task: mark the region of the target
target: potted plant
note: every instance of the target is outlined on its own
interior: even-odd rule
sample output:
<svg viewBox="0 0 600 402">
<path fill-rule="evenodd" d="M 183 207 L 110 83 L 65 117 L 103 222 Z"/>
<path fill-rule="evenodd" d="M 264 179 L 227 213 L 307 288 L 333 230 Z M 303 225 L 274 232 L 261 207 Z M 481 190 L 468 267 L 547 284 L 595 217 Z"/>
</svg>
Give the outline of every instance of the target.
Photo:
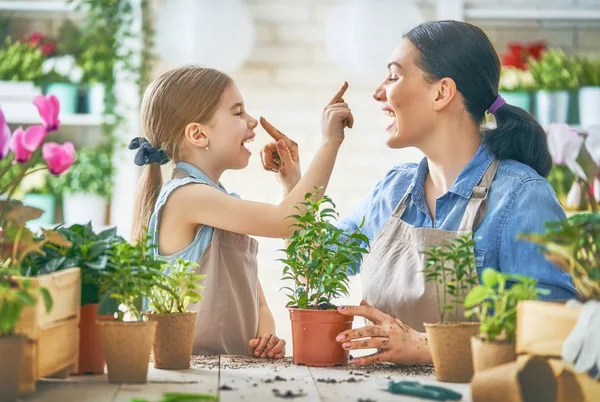
<svg viewBox="0 0 600 402">
<path fill-rule="evenodd" d="M 197 264 L 181 259 L 177 259 L 174 264 L 164 263 L 161 268 L 163 275 L 156 279 L 159 286 L 153 286 L 149 295 L 150 305 L 150 311 L 145 314 L 149 320 L 157 322 L 156 335 L 152 353 L 154 367 L 161 369 L 189 369 L 193 345 L 197 312 L 186 311 L 188 304 L 200 302 L 203 298 L 200 292 L 204 289 L 198 282 L 206 276 L 195 273 Z"/>
<path fill-rule="evenodd" d="M 466 234 L 457 239 L 445 241 L 439 246 L 434 246 L 424 252 L 426 260 L 426 265 L 424 270 L 425 280 L 435 286 L 440 318 L 440 323 L 424 323 L 428 338 L 431 345 L 432 357 L 437 379 L 446 382 L 469 382 L 473 374 L 473 369 L 470 339 L 478 333 L 479 324 L 471 322 L 462 322 L 464 300 L 471 287 L 477 284 L 478 279 L 474 254 L 474 241 L 471 234 Z"/>
<path fill-rule="evenodd" d="M 64 55 L 50 58 L 44 61 L 42 65 L 42 81 L 44 84 L 46 94 L 55 96 L 59 99 L 61 106 L 63 112 L 73 114 L 77 112 L 78 106 L 78 89 L 83 76 L 83 70 L 76 63 L 75 57 L 71 55 Z"/>
<path fill-rule="evenodd" d="M 50 185 L 50 175 L 48 170 L 39 165 L 34 165 L 32 173 L 24 177 L 20 184 L 18 192 L 22 194 L 22 201 L 24 205 L 30 206 L 42 210 L 43 212 L 40 218 L 33 220 L 28 223 L 32 228 L 38 228 L 42 226 L 47 227 L 54 224 L 55 219 L 56 197 Z"/>
<path fill-rule="evenodd" d="M 569 91 L 574 91 L 578 89 L 580 84 L 581 68 L 580 64 L 576 62 L 574 58 L 567 56 L 561 49 L 551 49 L 544 52 L 540 60 L 538 61 L 532 59 L 529 64 L 537 89 L 535 100 L 535 114 L 537 119 L 542 126 L 546 128 L 552 123 L 567 123 L 569 115 L 570 99 Z"/>
<path fill-rule="evenodd" d="M 111 153 L 103 143 L 94 147 L 86 148 L 80 151 L 76 162 L 69 172 L 54 183 L 54 187 L 63 194 L 63 210 L 64 220 L 66 225 L 91 223 L 94 228 L 102 227 L 106 224 L 107 210 L 107 201 L 112 193 L 113 165 L 112 167 Z"/>
<path fill-rule="evenodd" d="M 87 32 L 84 41 L 83 50 L 79 58 L 79 62 L 82 67 L 84 73 L 83 82 L 87 84 L 87 101 L 89 113 L 97 115 L 103 115 L 105 108 L 105 83 L 111 81 L 113 76 L 114 60 L 114 56 L 111 50 L 107 45 L 106 40 L 102 37 L 105 33 L 91 32 Z"/>
<path fill-rule="evenodd" d="M 582 60 L 582 87 L 579 94 L 580 118 L 580 124 L 586 129 L 595 125 L 600 125 L 600 113 L 598 113 L 598 105 L 600 105 L 600 58 L 594 60 L 586 59 Z"/>
<path fill-rule="evenodd" d="M 31 288 L 31 281 L 27 280 L 19 281 L 9 275 L 7 266 L 0 266 L 0 354 L 1 358 L 0 363 L 0 401 L 14 401 L 19 393 L 19 378 L 23 353 L 24 353 L 27 337 L 15 333 L 15 328 L 21 316 L 22 311 L 25 306 L 34 306 L 38 300 L 37 295 Z M 46 312 L 52 308 L 52 298 L 46 289 L 39 289 L 43 299 Z"/>
<path fill-rule="evenodd" d="M 5 111 L 12 113 L 28 111 L 34 114 L 35 110 L 30 100 L 41 93 L 40 89 L 36 87 L 42 75 L 42 67 L 45 57 L 44 53 L 38 48 L 26 42 L 20 41 L 13 41 L 12 37 L 7 37 L 0 46 L 0 79 L 0 103 Z"/>
<path fill-rule="evenodd" d="M 534 88 L 534 80 L 531 71 L 508 66 L 503 66 L 501 70 L 499 85 L 499 89 L 500 93 L 508 104 L 519 107 L 531 113 L 531 92 Z"/>
<path fill-rule="evenodd" d="M 102 273 L 104 279 L 100 287 L 101 297 L 110 297 L 120 303 L 115 320 L 99 320 L 98 324 L 100 328 L 102 343 L 107 365 L 108 379 L 110 383 L 146 383 L 147 377 L 149 358 L 154 341 L 157 321 L 146 321 L 142 315 L 139 300 L 150 293 L 153 286 L 160 285 L 159 278 L 162 274 L 160 267 L 162 262 L 151 259 L 146 241 L 140 241 L 137 245 L 132 245 L 123 240 L 110 247 L 108 265 L 110 269 Z M 129 315 L 129 321 L 125 321 L 125 312 Z"/>
<path fill-rule="evenodd" d="M 368 238 L 360 233 L 360 228 L 353 233 L 347 234 L 332 224 L 328 219 L 337 219 L 335 205 L 329 197 L 325 196 L 317 201 L 315 195 L 308 193 L 301 207 L 296 207 L 298 214 L 291 216 L 297 229 L 289 240 L 289 246 L 285 249 L 286 257 L 281 260 L 285 265 L 282 280 L 293 280 L 293 287 L 286 287 L 290 301 L 287 305 L 289 310 L 292 324 L 293 350 L 293 363 L 311 366 L 323 366 L 348 365 L 349 352 L 343 349 L 335 339 L 338 334 L 352 328 L 352 319 L 337 312 L 332 302 L 334 298 L 348 295 L 348 269 L 353 269 L 360 260 L 362 255 L 366 253 L 369 242 Z"/>
<path fill-rule="evenodd" d="M 522 301 L 537 299 L 538 294 L 549 294 L 547 290 L 536 288 L 537 281 L 526 276 L 502 273 L 490 268 L 483 270 L 480 284 L 471 289 L 464 302 L 466 317 L 476 316 L 480 323 L 478 336 L 474 336 L 471 341 L 474 371 L 477 372 L 516 360 L 515 344 L 517 304 Z"/>
<path fill-rule="evenodd" d="M 104 374 L 105 360 L 101 342 L 100 331 L 97 324 L 97 319 L 112 319 L 117 307 L 109 300 L 100 300 L 100 286 L 105 278 L 104 273 L 107 269 L 110 248 L 115 244 L 124 240 L 116 234 L 116 228 L 108 229 L 98 234 L 93 231 L 92 227 L 89 223 L 85 225 L 73 225 L 69 227 L 60 227 L 55 230 L 72 244 L 69 248 L 47 243 L 43 248 L 44 254 L 32 256 L 26 264 L 26 272 L 27 276 L 53 273 L 74 267 L 79 267 L 81 271 L 81 313 L 79 327 L 79 355 L 78 374 Z"/>
</svg>

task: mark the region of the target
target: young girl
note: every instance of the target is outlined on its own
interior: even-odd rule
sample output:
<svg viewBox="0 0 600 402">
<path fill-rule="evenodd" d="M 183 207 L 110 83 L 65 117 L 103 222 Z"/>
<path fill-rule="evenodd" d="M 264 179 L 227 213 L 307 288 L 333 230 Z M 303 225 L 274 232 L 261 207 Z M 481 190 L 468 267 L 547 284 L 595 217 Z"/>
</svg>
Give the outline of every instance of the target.
<svg viewBox="0 0 600 402">
<path fill-rule="evenodd" d="M 193 354 L 250 354 L 264 358 L 282 358 L 285 353 L 285 342 L 275 336 L 275 325 L 257 276 L 257 241 L 248 235 L 279 238 L 289 237 L 294 231 L 287 217 L 297 212 L 292 208 L 304 200 L 305 194 L 321 187 L 319 198 L 327 186 L 339 148 L 344 138 L 344 127 L 352 128 L 353 118 L 347 104 L 341 98 L 347 88 L 346 82 L 324 110 L 322 121 L 322 143 L 305 175 L 284 200 L 276 205 L 241 200 L 237 195 L 228 192 L 219 182 L 222 173 L 229 169 L 242 169 L 247 167 L 251 153 L 244 145 L 254 139 L 257 121 L 247 113 L 240 92 L 229 76 L 216 70 L 192 66 L 170 70 L 151 84 L 144 94 L 141 109 L 143 127 L 148 139 L 136 138 L 129 147 L 137 150 L 135 164 L 144 166 L 135 208 L 133 240 L 140 241 L 147 226 L 153 243 L 157 245 L 159 257 L 170 261 L 180 258 L 199 263 L 198 273 L 206 274 L 204 300 L 189 308 L 198 312 Z M 282 166 L 289 159 L 288 148 L 294 144 L 261 119 L 268 132 L 276 139 Z M 163 185 L 160 165 L 170 161 L 176 163 L 172 179 Z"/>
</svg>

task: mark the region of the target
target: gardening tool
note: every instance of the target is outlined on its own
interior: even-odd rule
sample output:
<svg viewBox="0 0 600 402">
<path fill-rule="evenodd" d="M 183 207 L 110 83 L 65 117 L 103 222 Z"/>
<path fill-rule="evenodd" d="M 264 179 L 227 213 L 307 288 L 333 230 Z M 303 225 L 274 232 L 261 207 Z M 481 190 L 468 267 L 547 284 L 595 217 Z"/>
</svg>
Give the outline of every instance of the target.
<svg viewBox="0 0 600 402">
<path fill-rule="evenodd" d="M 406 395 L 440 401 L 457 401 L 463 399 L 461 394 L 446 388 L 429 385 L 423 385 L 416 381 L 390 381 L 388 384 L 388 389 L 389 393 Z"/>
</svg>

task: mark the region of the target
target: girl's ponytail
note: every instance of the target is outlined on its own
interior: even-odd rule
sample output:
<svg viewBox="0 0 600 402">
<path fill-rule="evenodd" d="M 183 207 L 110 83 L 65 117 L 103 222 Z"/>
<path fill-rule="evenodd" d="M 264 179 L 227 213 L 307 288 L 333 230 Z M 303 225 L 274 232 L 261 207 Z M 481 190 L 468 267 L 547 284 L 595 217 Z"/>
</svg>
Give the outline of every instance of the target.
<svg viewBox="0 0 600 402">
<path fill-rule="evenodd" d="M 134 207 L 134 215 L 131 239 L 131 243 L 136 244 L 146 236 L 148 227 L 163 181 L 161 167 L 159 163 L 154 162 L 144 166 L 139 182 Z"/>
</svg>

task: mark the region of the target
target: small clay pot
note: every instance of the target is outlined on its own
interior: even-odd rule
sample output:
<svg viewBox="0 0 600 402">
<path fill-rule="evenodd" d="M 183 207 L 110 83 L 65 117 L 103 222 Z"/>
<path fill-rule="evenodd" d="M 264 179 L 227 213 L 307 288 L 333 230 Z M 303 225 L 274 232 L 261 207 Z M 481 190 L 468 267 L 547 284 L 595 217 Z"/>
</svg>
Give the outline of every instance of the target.
<svg viewBox="0 0 600 402">
<path fill-rule="evenodd" d="M 16 401 L 19 391 L 19 385 L 22 357 L 25 345 L 27 341 L 26 337 L 22 336 L 0 336 L 0 401 L 5 402 L 9 402 Z"/>
<path fill-rule="evenodd" d="M 352 328 L 353 317 L 343 315 L 335 310 L 316 310 L 289 308 L 292 325 L 293 357 L 294 364 L 319 367 L 332 367 L 337 365 L 344 366 L 348 365 L 349 351 L 342 348 L 341 344 L 335 338 L 342 332 Z"/>
<path fill-rule="evenodd" d="M 471 338 L 474 373 L 485 370 L 507 363 L 515 361 L 517 356 L 514 343 L 496 341 L 488 342 L 482 339 L 478 336 L 475 336 Z"/>
<path fill-rule="evenodd" d="M 126 322 L 114 320 L 98 320 L 102 339 L 102 344 L 107 364 L 108 380 L 110 383 L 127 384 L 138 384 L 147 382 L 147 378 L 149 359 L 155 335 L 157 323 L 148 321 L 132 322 Z"/>
<path fill-rule="evenodd" d="M 479 332 L 479 323 L 462 322 L 460 323 L 425 323 L 424 325 L 428 335 L 436 377 L 439 381 L 455 383 L 469 383 L 474 373 L 473 368 L 471 345 L 471 338 Z"/>
<path fill-rule="evenodd" d="M 148 313 L 146 316 L 150 322 L 157 322 L 157 327 L 155 340 L 153 346 L 152 356 L 154 367 L 161 369 L 186 369 L 190 368 L 190 360 L 192 352 L 197 312 L 193 312 L 160 314 Z"/>
<path fill-rule="evenodd" d="M 112 315 L 98 315 L 99 303 L 93 303 L 81 306 L 80 320 L 79 324 L 80 334 L 79 340 L 80 344 L 79 353 L 79 362 L 77 375 L 94 374 L 104 374 L 105 362 L 100 331 L 97 322 L 98 319 L 105 320 L 112 320 Z"/>
</svg>

